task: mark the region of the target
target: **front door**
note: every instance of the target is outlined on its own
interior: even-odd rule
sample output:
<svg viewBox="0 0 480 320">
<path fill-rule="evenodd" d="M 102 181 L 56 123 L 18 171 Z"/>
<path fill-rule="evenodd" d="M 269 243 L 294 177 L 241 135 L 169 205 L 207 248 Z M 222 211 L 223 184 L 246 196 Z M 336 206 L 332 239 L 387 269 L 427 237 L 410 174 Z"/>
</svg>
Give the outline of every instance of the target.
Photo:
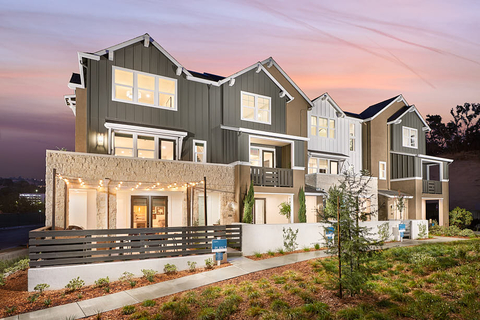
<svg viewBox="0 0 480 320">
<path fill-rule="evenodd" d="M 255 198 L 254 201 L 254 224 L 266 224 L 266 199 L 264 198 Z"/>
<path fill-rule="evenodd" d="M 132 204 L 131 209 L 132 216 L 131 217 L 131 224 L 132 228 L 147 228 L 154 227 L 152 228 L 167 227 L 168 225 L 168 196 L 132 196 L 131 201 Z"/>
</svg>

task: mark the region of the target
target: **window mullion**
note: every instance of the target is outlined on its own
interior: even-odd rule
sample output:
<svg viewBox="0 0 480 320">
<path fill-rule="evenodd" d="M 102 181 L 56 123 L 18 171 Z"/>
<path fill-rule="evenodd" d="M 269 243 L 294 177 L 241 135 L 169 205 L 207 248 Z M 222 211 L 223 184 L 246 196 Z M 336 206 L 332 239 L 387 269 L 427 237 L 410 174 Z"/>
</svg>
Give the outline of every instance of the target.
<svg viewBox="0 0 480 320">
<path fill-rule="evenodd" d="M 258 96 L 255 95 L 254 98 L 254 120 L 257 121 L 258 121 L 258 107 L 257 109 L 258 103 Z"/>
<path fill-rule="evenodd" d="M 138 89 L 137 72 L 133 72 L 133 88 L 132 92 L 133 96 L 133 100 L 134 102 L 138 102 Z"/>
<path fill-rule="evenodd" d="M 159 106 L 159 79 L 157 75 L 155 78 L 154 96 L 154 104 L 155 106 Z"/>
<path fill-rule="evenodd" d="M 138 136 L 135 132 L 133 135 L 132 133 L 133 143 L 133 155 L 134 157 L 138 157 L 137 142 L 137 138 Z"/>
</svg>

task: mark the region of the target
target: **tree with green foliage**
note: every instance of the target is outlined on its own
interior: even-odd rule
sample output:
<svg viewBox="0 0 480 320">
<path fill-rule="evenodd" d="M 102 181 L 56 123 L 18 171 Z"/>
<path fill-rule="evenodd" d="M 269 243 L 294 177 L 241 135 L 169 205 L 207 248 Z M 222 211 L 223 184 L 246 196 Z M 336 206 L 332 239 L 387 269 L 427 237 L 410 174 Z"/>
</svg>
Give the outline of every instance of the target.
<svg viewBox="0 0 480 320">
<path fill-rule="evenodd" d="M 449 220 L 450 226 L 456 226 L 461 229 L 467 228 L 465 227 L 469 225 L 470 225 L 473 220 L 472 213 L 465 209 L 458 206 L 451 211 L 450 210 L 449 216 Z"/>
<path fill-rule="evenodd" d="M 323 222 L 333 227 L 334 233 L 334 237 L 333 241 L 327 241 L 328 253 L 339 256 L 339 273 L 333 277 L 335 283 L 339 288 L 341 297 L 343 288 L 352 296 L 369 290 L 366 285 L 371 273 L 369 262 L 374 254 L 373 250 L 382 245 L 382 241 L 378 241 L 374 239 L 370 228 L 360 225 L 360 221 L 366 221 L 368 217 L 376 213 L 376 208 L 367 208 L 367 199 L 370 195 L 370 191 L 368 186 L 371 176 L 367 171 L 363 171 L 361 174 L 357 175 L 352 172 L 346 171 L 343 178 L 339 186 L 334 186 L 329 189 L 324 214 L 320 216 Z"/>
<path fill-rule="evenodd" d="M 305 193 L 303 187 L 300 187 L 299 194 L 299 205 L 298 218 L 300 223 L 305 223 L 307 222 L 306 213 L 306 202 Z"/>
<path fill-rule="evenodd" d="M 246 195 L 244 200 L 244 204 L 243 217 L 242 222 L 247 223 L 253 223 L 253 217 L 254 197 L 254 192 L 253 181 L 251 181 L 249 189 Z"/>
</svg>

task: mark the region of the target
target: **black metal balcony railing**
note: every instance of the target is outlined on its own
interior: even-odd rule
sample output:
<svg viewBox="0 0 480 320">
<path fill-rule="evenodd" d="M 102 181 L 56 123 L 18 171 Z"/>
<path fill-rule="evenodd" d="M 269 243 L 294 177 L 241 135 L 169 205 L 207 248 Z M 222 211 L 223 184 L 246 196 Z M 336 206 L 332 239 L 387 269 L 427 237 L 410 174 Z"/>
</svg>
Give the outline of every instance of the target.
<svg viewBox="0 0 480 320">
<path fill-rule="evenodd" d="M 278 187 L 293 187 L 293 170 L 291 169 L 278 168 L 256 167 L 251 166 L 250 170 L 251 174 L 251 179 L 255 186 Z"/>
<path fill-rule="evenodd" d="M 423 193 L 428 194 L 442 194 L 442 183 L 441 181 L 427 180 L 423 180 Z"/>
</svg>

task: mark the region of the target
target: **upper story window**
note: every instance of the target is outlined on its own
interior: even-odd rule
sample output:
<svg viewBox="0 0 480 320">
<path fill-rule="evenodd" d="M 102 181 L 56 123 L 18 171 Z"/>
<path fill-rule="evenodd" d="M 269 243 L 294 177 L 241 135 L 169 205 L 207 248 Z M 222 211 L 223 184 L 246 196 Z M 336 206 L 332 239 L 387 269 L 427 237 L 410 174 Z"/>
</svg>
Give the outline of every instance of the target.
<svg viewBox="0 0 480 320">
<path fill-rule="evenodd" d="M 415 148 L 416 149 L 417 148 L 418 136 L 418 130 L 413 128 L 405 127 L 403 127 L 403 140 L 402 138 L 403 143 L 403 147 Z"/>
<path fill-rule="evenodd" d="M 386 162 L 383 161 L 379 161 L 379 179 L 382 180 L 386 180 Z"/>
<path fill-rule="evenodd" d="M 174 160 L 175 156 L 175 141 L 165 139 L 155 136 L 136 134 L 138 133 L 118 132 L 113 132 L 113 153 L 117 156 L 134 157 L 150 159 L 155 159 Z"/>
<path fill-rule="evenodd" d="M 252 146 L 251 148 L 250 146 L 250 162 L 251 166 L 274 168 L 275 166 L 275 149 L 264 148 Z"/>
<path fill-rule="evenodd" d="M 251 93 L 241 92 L 241 119 L 243 120 L 271 124 L 271 97 L 263 96 Z"/>
<path fill-rule="evenodd" d="M 156 75 L 141 72 L 117 67 L 113 67 L 112 86 L 112 100 L 149 106 L 173 110 L 177 110 L 177 80 Z"/>
<path fill-rule="evenodd" d="M 325 138 L 335 138 L 335 120 L 322 117 L 312 116 L 311 117 L 311 135 L 313 136 L 317 136 Z"/>
<path fill-rule="evenodd" d="M 349 125 L 349 150 L 351 151 L 355 151 L 355 125 L 356 124 L 352 123 L 350 124 Z"/>
<path fill-rule="evenodd" d="M 328 174 L 338 174 L 338 161 L 313 157 L 309 157 L 308 168 L 308 173 L 319 173 Z"/>
<path fill-rule="evenodd" d="M 206 161 L 206 141 L 193 140 L 194 150 L 193 148 L 194 156 L 194 162 L 200 162 L 205 163 Z"/>
</svg>

